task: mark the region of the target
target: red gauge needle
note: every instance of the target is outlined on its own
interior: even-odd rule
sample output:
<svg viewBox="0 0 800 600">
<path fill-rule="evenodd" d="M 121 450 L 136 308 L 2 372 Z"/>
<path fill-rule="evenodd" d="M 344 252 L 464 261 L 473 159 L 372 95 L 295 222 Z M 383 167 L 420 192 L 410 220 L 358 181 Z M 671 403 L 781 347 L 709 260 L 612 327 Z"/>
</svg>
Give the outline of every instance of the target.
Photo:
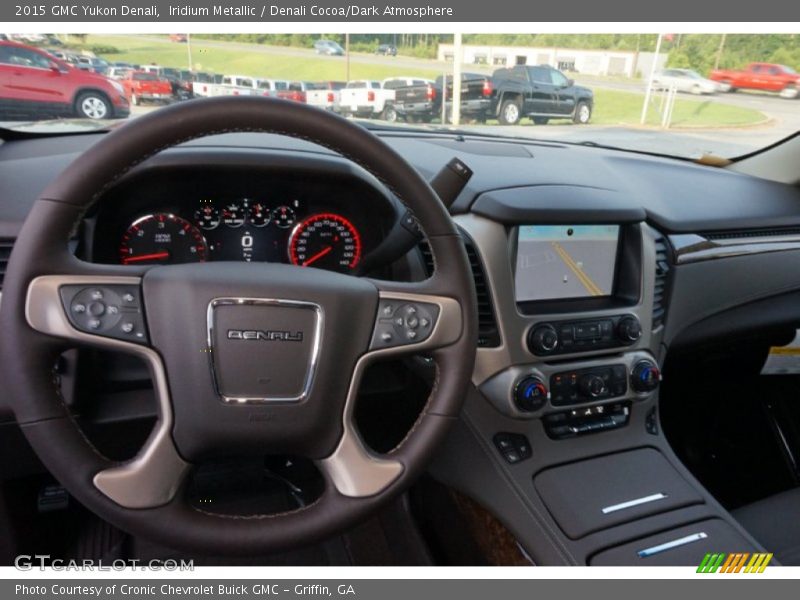
<svg viewBox="0 0 800 600">
<path fill-rule="evenodd" d="M 123 263 L 126 264 L 136 262 L 151 260 L 156 260 L 170 257 L 169 256 L 169 252 L 165 251 L 160 252 L 135 256 L 131 256 L 123 258 Z"/>
<path fill-rule="evenodd" d="M 310 265 L 325 256 L 333 250 L 333 246 L 328 246 L 311 257 L 302 263 L 302 266 L 306 266 Z"/>
</svg>

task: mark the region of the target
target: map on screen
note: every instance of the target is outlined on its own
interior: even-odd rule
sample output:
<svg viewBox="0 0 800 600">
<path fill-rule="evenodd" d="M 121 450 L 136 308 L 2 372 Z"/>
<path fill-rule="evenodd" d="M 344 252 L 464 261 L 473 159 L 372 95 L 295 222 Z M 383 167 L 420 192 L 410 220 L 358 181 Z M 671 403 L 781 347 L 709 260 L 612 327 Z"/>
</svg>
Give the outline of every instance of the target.
<svg viewBox="0 0 800 600">
<path fill-rule="evenodd" d="M 614 280 L 619 233 L 619 225 L 541 226 L 519 226 L 515 278 L 516 300 L 520 302 L 540 300 L 610 296 L 612 291 Z"/>
</svg>

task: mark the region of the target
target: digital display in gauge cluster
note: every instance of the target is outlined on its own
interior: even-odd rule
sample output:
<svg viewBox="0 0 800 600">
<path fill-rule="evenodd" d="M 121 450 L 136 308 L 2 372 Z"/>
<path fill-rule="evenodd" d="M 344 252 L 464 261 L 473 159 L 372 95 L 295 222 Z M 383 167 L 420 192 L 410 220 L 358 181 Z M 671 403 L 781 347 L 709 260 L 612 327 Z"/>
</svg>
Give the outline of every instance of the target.
<svg viewBox="0 0 800 600">
<path fill-rule="evenodd" d="M 252 198 L 200 199 L 190 213 L 155 212 L 137 217 L 123 234 L 119 249 L 119 259 L 122 264 L 165 264 L 212 261 L 280 262 L 344 272 L 354 270 L 361 258 L 362 248 L 361 235 L 353 223 L 344 216 L 330 211 L 310 211 L 298 200 L 271 203 Z"/>
</svg>

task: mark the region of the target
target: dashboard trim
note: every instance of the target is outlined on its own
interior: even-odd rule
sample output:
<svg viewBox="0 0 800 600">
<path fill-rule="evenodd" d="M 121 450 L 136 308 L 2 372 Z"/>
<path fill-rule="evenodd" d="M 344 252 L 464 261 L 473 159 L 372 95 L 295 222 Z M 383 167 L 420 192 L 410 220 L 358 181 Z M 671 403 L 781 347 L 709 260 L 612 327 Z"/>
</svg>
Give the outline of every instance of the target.
<svg viewBox="0 0 800 600">
<path fill-rule="evenodd" d="M 686 264 L 726 258 L 779 252 L 800 250 L 800 235 L 795 234 L 770 236 L 712 239 L 699 234 L 676 234 L 668 236 L 670 242 L 674 249 L 677 264 Z"/>
</svg>

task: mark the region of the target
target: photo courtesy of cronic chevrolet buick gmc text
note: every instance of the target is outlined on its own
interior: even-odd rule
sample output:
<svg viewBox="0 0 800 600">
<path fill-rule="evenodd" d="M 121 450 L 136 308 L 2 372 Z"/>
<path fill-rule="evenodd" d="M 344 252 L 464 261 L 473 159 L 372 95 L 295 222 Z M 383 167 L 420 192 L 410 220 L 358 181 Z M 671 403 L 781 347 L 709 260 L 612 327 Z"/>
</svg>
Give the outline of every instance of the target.
<svg viewBox="0 0 800 600">
<path fill-rule="evenodd" d="M 457 74 L 411 77 L 412 59 L 370 78 L 378 58 L 371 50 L 353 58 L 354 79 L 344 88 L 338 60 L 315 54 L 305 36 L 281 60 L 311 60 L 320 84 L 295 63 L 291 87 L 284 71 L 239 67 L 254 93 L 135 105 L 129 121 L 88 119 L 3 121 L 0 136 L 0 565 L 20 555 L 111 561 L 190 559 L 199 565 L 398 565 L 693 566 L 710 552 L 772 553 L 770 565 L 800 565 L 800 379 L 795 338 L 800 319 L 800 134 L 767 140 L 792 120 L 793 99 L 746 95 L 782 121 L 721 133 L 639 124 L 644 91 L 620 91 L 622 76 L 588 90 L 567 80 L 554 66 L 514 67 L 489 76 L 483 72 L 524 57 L 525 49 L 477 65 L 461 78 L 497 115 L 451 126 L 380 122 L 370 113 L 388 108 L 378 93 L 415 85 L 450 88 Z M 88 42 L 115 45 L 126 61 L 167 65 L 176 45 L 167 39 L 119 35 Z M 702 116 L 747 115 L 740 94 L 674 98 L 676 119 L 702 102 Z M 248 49 L 263 63 L 264 48 L 245 39 L 221 39 L 208 48 Z M 571 70 L 584 76 L 598 53 L 569 49 Z M 40 68 L 53 79 L 100 76 Z M 626 103 L 633 106 L 635 124 L 619 125 Z M 680 49 L 709 41 L 685 35 Z M 657 40 L 642 34 L 642 48 L 654 48 Z M 179 50 L 205 48 L 195 37 Z M 717 153 L 695 154 L 697 141 Z M 289 102 L 275 92 L 297 92 Z"/>
</svg>

